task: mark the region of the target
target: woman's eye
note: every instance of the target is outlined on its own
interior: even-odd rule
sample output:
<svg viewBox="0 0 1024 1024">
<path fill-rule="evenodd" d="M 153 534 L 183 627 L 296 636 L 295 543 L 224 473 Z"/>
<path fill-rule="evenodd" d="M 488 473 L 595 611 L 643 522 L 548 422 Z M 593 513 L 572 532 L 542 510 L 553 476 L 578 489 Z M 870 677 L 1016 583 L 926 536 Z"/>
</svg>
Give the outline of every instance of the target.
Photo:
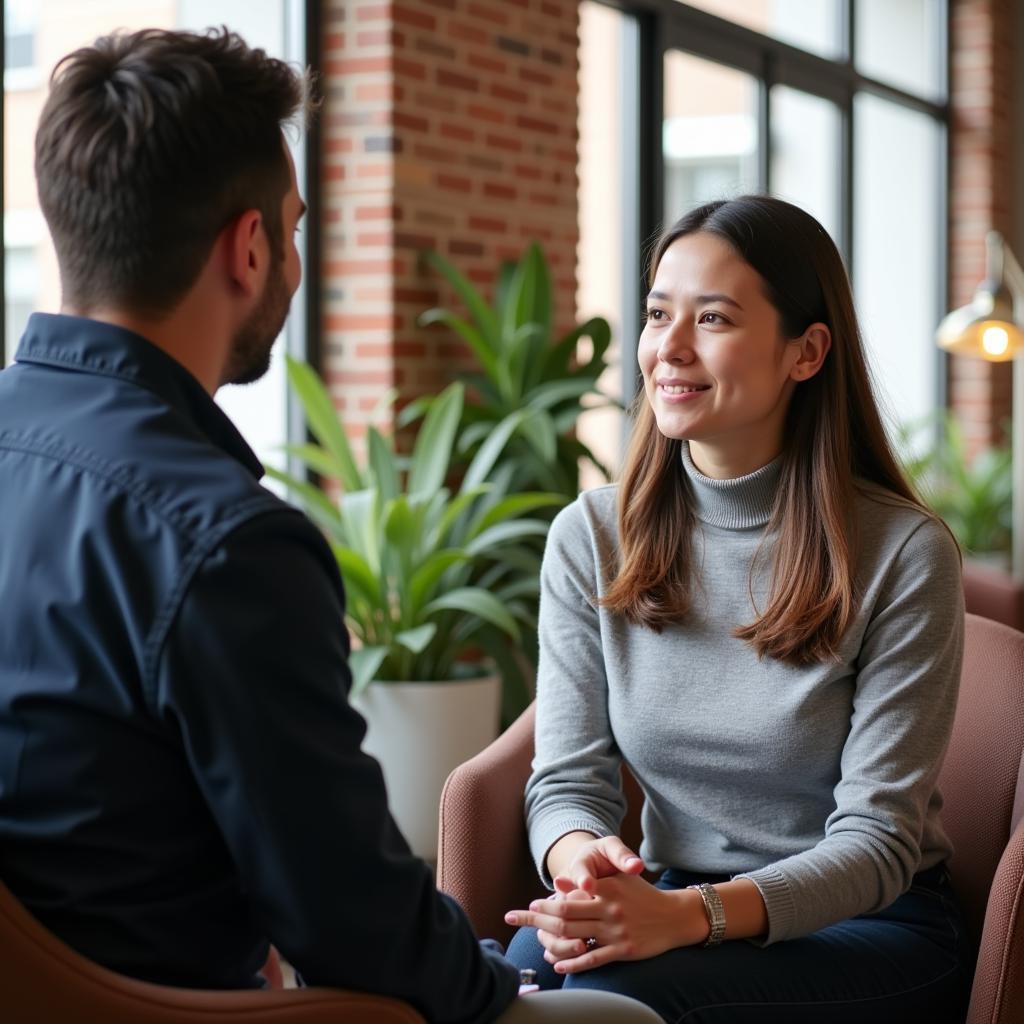
<svg viewBox="0 0 1024 1024">
<path fill-rule="evenodd" d="M 700 316 L 698 323 L 705 323 L 713 325 L 718 325 L 726 323 L 725 319 L 719 314 L 712 312 L 706 312 Z"/>
<path fill-rule="evenodd" d="M 655 321 L 660 321 L 665 319 L 665 314 L 662 310 L 655 308 L 648 310 L 646 314 L 648 320 Z"/>
</svg>

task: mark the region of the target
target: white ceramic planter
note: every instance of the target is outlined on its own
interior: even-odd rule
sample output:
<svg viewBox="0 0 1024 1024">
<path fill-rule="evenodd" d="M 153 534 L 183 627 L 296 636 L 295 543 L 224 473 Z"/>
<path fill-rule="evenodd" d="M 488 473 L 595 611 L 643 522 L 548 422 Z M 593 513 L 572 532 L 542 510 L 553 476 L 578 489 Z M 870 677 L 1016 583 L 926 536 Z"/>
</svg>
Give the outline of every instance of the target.
<svg viewBox="0 0 1024 1024">
<path fill-rule="evenodd" d="M 495 676 L 448 682 L 371 683 L 352 703 L 369 722 L 364 748 L 382 764 L 392 814 L 415 853 L 433 863 L 437 860 L 439 800 L 443 785 L 452 770 L 487 746 L 498 735 L 501 679 Z"/>
</svg>

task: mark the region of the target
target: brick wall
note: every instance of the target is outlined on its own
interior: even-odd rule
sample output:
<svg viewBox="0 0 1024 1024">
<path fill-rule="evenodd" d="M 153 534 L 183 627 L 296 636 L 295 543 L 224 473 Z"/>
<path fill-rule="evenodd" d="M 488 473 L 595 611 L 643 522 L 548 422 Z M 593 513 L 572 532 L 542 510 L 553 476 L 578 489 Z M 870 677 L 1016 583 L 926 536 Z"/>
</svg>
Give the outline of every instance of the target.
<svg viewBox="0 0 1024 1024">
<path fill-rule="evenodd" d="M 324 0 L 323 219 L 323 369 L 353 437 L 358 438 L 383 390 L 394 385 L 404 398 L 438 391 L 469 358 L 461 343 L 439 328 L 417 328 L 416 316 L 431 305 L 455 301 L 417 257 L 422 249 L 437 249 L 488 293 L 500 260 L 516 257 L 531 238 L 542 242 L 554 274 L 558 320 L 572 322 L 577 238 L 577 0 Z"/>
<path fill-rule="evenodd" d="M 1020 193 L 1020 168 L 1014 169 L 1014 143 L 1023 111 L 1015 111 L 1014 76 L 1018 25 L 1013 0 L 951 0 L 951 103 L 952 125 L 950 183 L 950 305 L 954 308 L 967 303 L 985 273 L 984 234 L 992 227 L 1013 239 L 1015 220 L 1015 193 Z M 1001 426 L 1011 415 L 1011 364 L 994 364 L 975 359 L 957 358 L 950 359 L 950 400 L 974 450 L 1003 440 Z"/>
</svg>

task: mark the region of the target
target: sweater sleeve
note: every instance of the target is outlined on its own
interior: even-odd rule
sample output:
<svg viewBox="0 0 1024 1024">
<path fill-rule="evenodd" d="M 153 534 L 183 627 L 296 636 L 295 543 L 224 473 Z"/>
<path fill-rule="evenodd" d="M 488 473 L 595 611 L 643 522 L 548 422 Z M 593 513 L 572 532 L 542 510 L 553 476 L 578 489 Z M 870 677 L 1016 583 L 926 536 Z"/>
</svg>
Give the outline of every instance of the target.
<svg viewBox="0 0 1024 1024">
<path fill-rule="evenodd" d="M 913 875 L 921 866 L 921 841 L 930 802 L 937 799 L 936 782 L 951 733 L 960 678 L 963 648 L 964 610 L 959 551 L 942 525 L 928 518 L 912 532 L 890 564 L 876 598 L 860 649 L 849 734 L 842 751 L 840 779 L 834 790 L 835 808 L 826 821 L 824 838 L 811 849 L 739 876 L 752 879 L 764 897 L 770 922 L 766 944 L 805 935 L 846 918 L 883 909 L 908 889 Z"/>
<path fill-rule="evenodd" d="M 595 547 L 579 499 L 557 516 L 549 532 L 541 573 L 535 759 L 526 791 L 526 815 L 531 851 L 545 886 L 553 883 L 543 864 L 548 850 L 564 834 L 578 829 L 600 836 L 618 833 L 625 810 L 620 777 L 620 755 L 609 725 L 607 681 L 602 650 L 600 619 L 596 605 L 597 583 Z"/>
<path fill-rule="evenodd" d="M 315 528 L 295 512 L 263 515 L 236 530 L 210 552 L 191 581 L 164 646 L 158 673 L 158 699 L 163 715 L 177 726 L 192 772 L 235 863 L 259 925 L 310 984 L 352 988 L 407 1000 L 432 1021 L 471 1024 L 494 1019 L 515 997 L 519 980 L 513 965 L 478 945 L 469 921 L 455 902 L 437 891 L 429 866 L 412 855 L 390 815 L 380 765 L 360 749 L 366 724 L 349 703 L 348 639 L 343 624 L 343 593 L 334 560 Z"/>
</svg>

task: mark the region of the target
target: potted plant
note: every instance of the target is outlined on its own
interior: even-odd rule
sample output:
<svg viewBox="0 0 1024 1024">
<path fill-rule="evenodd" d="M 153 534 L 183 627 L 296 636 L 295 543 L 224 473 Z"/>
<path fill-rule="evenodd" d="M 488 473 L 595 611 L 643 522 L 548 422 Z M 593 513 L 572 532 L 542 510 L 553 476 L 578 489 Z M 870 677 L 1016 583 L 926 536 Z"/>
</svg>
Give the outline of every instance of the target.
<svg viewBox="0 0 1024 1024">
<path fill-rule="evenodd" d="M 599 391 L 597 381 L 607 367 L 605 356 L 611 340 L 610 326 L 603 317 L 592 317 L 559 337 L 554 337 L 551 274 L 539 244 L 530 243 L 518 263 L 503 263 L 497 278 L 493 305 L 451 264 L 436 252 L 424 253 L 425 261 L 448 281 L 465 307 L 467 318 L 445 308 L 432 308 L 418 318 L 421 325 L 443 324 L 460 336 L 473 352 L 479 370 L 462 376 L 472 396 L 464 407 L 459 455 L 473 454 L 495 426 L 517 410 L 528 413 L 500 458 L 501 464 L 513 466 L 513 485 L 526 489 L 545 489 L 574 499 L 579 492 L 579 460 L 591 461 L 607 479 L 610 473 L 574 433 L 579 416 L 589 408 L 622 405 Z M 428 397 L 403 411 L 406 421 L 420 414 L 431 403 Z M 588 337 L 590 344 L 588 357 L 580 359 L 580 342 Z"/>
<path fill-rule="evenodd" d="M 938 437 L 927 443 L 919 440 L 923 432 L 935 433 L 935 418 L 928 418 L 900 429 L 899 440 L 905 469 L 923 498 L 946 522 L 970 558 L 1003 569 L 1008 568 L 1012 525 L 1012 455 L 1009 447 L 988 448 L 969 458 L 962 430 L 953 416 L 947 412 L 940 417 Z"/>
<path fill-rule="evenodd" d="M 436 857 L 437 811 L 441 787 L 451 770 L 497 736 L 501 680 L 481 664 L 488 629 L 517 642 L 522 621 L 530 618 L 524 599 L 536 591 L 540 564 L 524 563 L 522 541 L 546 534 L 548 520 L 520 517 L 564 500 L 557 494 L 534 492 L 512 494 L 489 478 L 500 453 L 521 422 L 520 414 L 506 417 L 479 448 L 457 487 L 449 487 L 451 460 L 464 405 L 464 385 L 455 382 L 438 397 L 422 421 L 410 457 L 399 457 L 392 442 L 372 426 L 368 432 L 366 465 L 359 467 L 327 390 L 311 367 L 289 358 L 286 369 L 316 442 L 287 448 L 328 483 L 326 489 L 272 469 L 268 473 L 288 486 L 295 498 L 325 531 L 336 557 L 347 592 L 346 622 L 356 644 L 351 657 L 353 701 L 369 721 L 365 748 L 381 760 L 395 817 L 415 852 L 431 860 Z"/>
<path fill-rule="evenodd" d="M 517 427 L 498 455 L 491 477 L 502 490 L 554 492 L 571 502 L 579 492 L 579 461 L 590 460 L 607 479 L 608 471 L 574 433 L 578 419 L 587 409 L 622 405 L 599 391 L 597 381 L 608 365 L 605 356 L 611 340 L 610 326 L 604 318 L 594 316 L 558 337 L 554 332 L 551 275 L 541 247 L 531 242 L 518 262 L 503 264 L 497 276 L 492 304 L 451 264 L 436 252 L 424 253 L 423 260 L 449 283 L 466 311 L 462 314 L 446 308 L 432 308 L 419 317 L 421 326 L 444 325 L 467 342 L 478 368 L 461 376 L 467 388 L 456 454 L 464 462 L 473 459 L 496 428 L 516 417 Z M 522 619 L 523 643 L 510 644 L 488 629 L 489 648 L 504 677 L 502 720 L 510 723 L 531 700 L 537 648 L 535 629 L 538 596 L 525 588 L 523 597 L 530 614 Z M 525 563 L 518 575 L 524 589 L 536 576 L 534 561 L 541 556 L 542 536 L 525 539 L 518 553 Z M 409 424 L 425 413 L 437 399 L 428 396 L 408 405 L 399 418 L 399 424 Z M 539 517 L 550 519 L 555 506 L 538 511 Z M 488 569 L 480 568 L 481 584 L 489 585 Z M 518 572 L 509 569 L 509 581 Z"/>
</svg>

